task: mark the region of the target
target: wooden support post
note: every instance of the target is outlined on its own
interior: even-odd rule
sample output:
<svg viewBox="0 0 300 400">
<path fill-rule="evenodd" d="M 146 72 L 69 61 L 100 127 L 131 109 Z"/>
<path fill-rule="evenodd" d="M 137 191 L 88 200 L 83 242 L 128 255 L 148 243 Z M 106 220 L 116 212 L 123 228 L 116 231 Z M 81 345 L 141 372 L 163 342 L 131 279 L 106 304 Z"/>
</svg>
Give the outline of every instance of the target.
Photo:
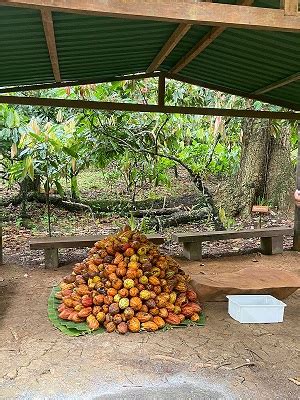
<svg viewBox="0 0 300 400">
<path fill-rule="evenodd" d="M 293 249 L 300 252 L 300 207 L 295 205 L 294 229 L 294 232 Z M 300 189 L 300 125 L 298 122 L 298 159 L 297 164 L 296 183 L 296 187 L 299 191 Z"/>
<path fill-rule="evenodd" d="M 284 15 L 291 16 L 297 15 L 298 11 L 298 0 L 281 0 L 281 8 L 285 9 L 284 10 Z"/>
<path fill-rule="evenodd" d="M 57 268 L 59 264 L 58 259 L 58 249 L 53 249 L 49 248 L 51 249 L 44 249 L 45 259 L 45 268 Z"/>
<path fill-rule="evenodd" d="M 165 75 L 161 74 L 159 77 L 158 88 L 158 105 L 160 106 L 164 106 L 165 104 Z"/>
<path fill-rule="evenodd" d="M 277 254 L 281 254 L 283 251 L 283 236 L 278 236 L 274 237 L 262 237 L 261 240 L 261 250 L 262 254 L 268 255 Z"/>
<path fill-rule="evenodd" d="M 186 242 L 182 244 L 184 248 L 183 252 L 183 256 L 188 259 L 191 260 L 201 260 L 202 258 L 202 243 L 200 242 Z"/>
</svg>

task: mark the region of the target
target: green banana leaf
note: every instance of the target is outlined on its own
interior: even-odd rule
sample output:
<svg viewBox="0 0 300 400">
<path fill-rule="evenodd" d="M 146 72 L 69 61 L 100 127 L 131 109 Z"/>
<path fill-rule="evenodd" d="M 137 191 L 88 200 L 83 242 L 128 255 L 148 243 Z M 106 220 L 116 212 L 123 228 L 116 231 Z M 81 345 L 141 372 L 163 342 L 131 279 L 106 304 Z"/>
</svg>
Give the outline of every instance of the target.
<svg viewBox="0 0 300 400">
<path fill-rule="evenodd" d="M 105 332 L 105 329 L 102 327 L 95 331 L 90 330 L 85 322 L 79 323 L 75 323 L 71 321 L 62 320 L 59 316 L 57 309 L 61 302 L 55 296 L 56 292 L 60 291 L 60 287 L 54 287 L 52 290 L 48 300 L 48 318 L 52 323 L 54 327 L 58 329 L 63 333 L 69 336 L 79 336 L 87 334 L 97 334 Z M 203 312 L 200 316 L 199 321 L 195 322 L 188 320 L 184 320 L 180 325 L 174 325 L 166 324 L 162 331 L 166 331 L 170 329 L 179 328 L 183 328 L 189 326 L 205 326 L 205 316 Z"/>
</svg>

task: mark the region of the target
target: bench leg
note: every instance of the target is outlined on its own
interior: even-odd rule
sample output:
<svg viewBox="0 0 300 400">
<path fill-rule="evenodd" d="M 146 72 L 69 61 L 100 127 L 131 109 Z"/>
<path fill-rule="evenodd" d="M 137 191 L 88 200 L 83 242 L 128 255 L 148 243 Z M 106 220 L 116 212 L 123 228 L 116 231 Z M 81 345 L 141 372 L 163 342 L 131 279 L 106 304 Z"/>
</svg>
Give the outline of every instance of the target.
<svg viewBox="0 0 300 400">
<path fill-rule="evenodd" d="M 183 243 L 184 248 L 183 253 L 184 257 L 190 260 L 201 260 L 202 258 L 202 244 L 201 242 L 198 242 L 194 243 Z"/>
<path fill-rule="evenodd" d="M 58 266 L 58 249 L 44 249 L 45 259 L 45 268 L 57 268 Z"/>
<path fill-rule="evenodd" d="M 261 240 L 261 250 L 262 254 L 268 255 L 277 254 L 281 254 L 283 251 L 283 236 L 280 236 L 276 237 L 262 237 Z"/>
</svg>

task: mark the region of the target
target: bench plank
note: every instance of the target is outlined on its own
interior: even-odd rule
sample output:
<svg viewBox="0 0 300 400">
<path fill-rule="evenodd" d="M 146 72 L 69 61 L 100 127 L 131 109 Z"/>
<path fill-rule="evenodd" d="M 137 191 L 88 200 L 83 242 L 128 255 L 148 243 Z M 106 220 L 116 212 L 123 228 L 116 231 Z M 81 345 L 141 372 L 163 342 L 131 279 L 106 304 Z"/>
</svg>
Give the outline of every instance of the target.
<svg viewBox="0 0 300 400">
<path fill-rule="evenodd" d="M 71 236 L 49 237 L 45 237 L 35 238 L 30 240 L 30 249 L 33 250 L 45 249 L 64 248 L 74 248 L 93 247 L 94 243 L 100 240 L 104 239 L 109 235 L 100 235 L 88 236 Z M 145 236 L 152 242 L 156 244 L 161 244 L 164 242 L 164 238 L 158 234 L 150 234 Z"/>
<path fill-rule="evenodd" d="M 216 231 L 179 233 L 173 234 L 173 239 L 180 243 L 190 242 L 190 243 L 194 242 L 213 241 L 230 239 L 241 238 L 267 237 L 274 237 L 279 236 L 288 235 L 292 236 L 294 232 L 293 228 L 283 227 L 272 227 L 270 228 L 250 229 L 246 230 L 232 231 L 234 230 L 226 231 Z"/>
<path fill-rule="evenodd" d="M 173 234 L 173 240 L 183 244 L 184 249 L 183 251 L 183 255 L 190 260 L 202 260 L 202 242 L 207 241 L 227 240 L 228 239 L 261 237 L 261 252 L 266 255 L 279 254 L 283 252 L 283 236 L 288 234 L 292 236 L 294 232 L 293 228 L 283 227 L 272 227 L 270 228 L 265 228 L 245 230 L 235 231 L 220 231 L 179 233 Z"/>
</svg>

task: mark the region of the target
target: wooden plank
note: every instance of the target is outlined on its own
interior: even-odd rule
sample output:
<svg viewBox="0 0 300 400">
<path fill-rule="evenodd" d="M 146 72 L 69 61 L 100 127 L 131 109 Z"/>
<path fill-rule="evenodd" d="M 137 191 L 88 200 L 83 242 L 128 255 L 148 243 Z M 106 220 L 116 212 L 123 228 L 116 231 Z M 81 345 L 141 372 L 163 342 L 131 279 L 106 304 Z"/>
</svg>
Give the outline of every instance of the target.
<svg viewBox="0 0 300 400">
<path fill-rule="evenodd" d="M 252 208 L 252 212 L 267 213 L 271 212 L 270 211 L 268 206 L 254 205 Z"/>
<path fill-rule="evenodd" d="M 267 228 L 248 230 L 232 231 L 216 231 L 189 233 L 179 233 L 173 234 L 173 239 L 178 242 L 182 243 L 189 242 L 194 242 L 211 241 L 232 239 L 241 238 L 267 237 L 273 237 L 286 235 L 291 236 L 293 235 L 293 228 L 283 227 L 273 227 L 271 228 Z"/>
<path fill-rule="evenodd" d="M 53 23 L 52 14 L 50 10 L 46 10 L 42 9 L 41 12 L 42 19 L 44 30 L 46 40 L 51 63 L 54 77 L 56 82 L 60 82 L 61 78 L 58 58 L 56 44 L 54 28 Z"/>
<path fill-rule="evenodd" d="M 164 106 L 165 102 L 165 78 L 164 74 L 162 74 L 159 76 L 158 89 L 158 105 L 160 106 Z"/>
<path fill-rule="evenodd" d="M 172 51 L 186 34 L 190 29 L 193 26 L 190 24 L 179 24 L 179 25 L 173 33 L 149 66 L 147 70 L 147 72 L 152 72 L 158 69 L 159 67 L 164 61 Z"/>
<path fill-rule="evenodd" d="M 280 87 L 288 85 L 290 83 L 300 80 L 300 72 L 299 72 L 287 77 L 282 79 L 264 87 L 259 89 L 252 93 L 255 95 L 258 95 L 263 94 Z"/>
<path fill-rule="evenodd" d="M 286 271 L 280 268 L 276 268 L 276 263 L 272 268 L 272 274 L 269 267 L 263 267 L 259 265 L 243 268 L 238 271 L 234 271 L 216 274 L 214 269 L 211 270 L 211 273 L 199 274 L 192 275 L 191 285 L 197 293 L 198 297 L 201 302 L 208 301 L 225 301 L 228 294 L 269 294 L 274 296 L 278 299 L 283 299 L 297 290 L 300 286 L 300 278 L 297 274 Z"/>
<path fill-rule="evenodd" d="M 101 79 L 101 78 L 88 79 L 74 80 L 71 81 L 67 80 L 59 82 L 27 85 L 14 86 L 2 88 L 0 88 L 0 93 L 10 93 L 24 91 L 28 91 L 45 89 L 54 88 L 83 85 L 92 84 L 98 84 L 102 83 L 111 82 L 131 80 L 138 80 L 150 78 L 157 77 L 161 74 L 158 72 L 154 72 L 152 73 L 144 73 L 130 74 L 119 76 L 113 76 L 106 78 Z"/>
<path fill-rule="evenodd" d="M 64 12 L 71 12 L 123 18 L 133 18 L 163 21 L 179 23 L 209 25 L 210 26 L 224 26 L 247 29 L 253 29 L 274 30 L 296 32 L 300 32 L 300 18 L 297 16 L 284 15 L 284 11 L 280 9 L 253 7 L 247 7 L 229 4 L 204 2 L 195 2 L 192 0 L 184 0 L 180 1 L 166 0 L 159 2 L 156 0 L 116 0 L 112 1 L 102 0 L 95 1 L 85 0 L 54 0 L 50 1 L 46 0 L 8 0 L 0 4 L 15 6 L 41 8 L 46 8 L 57 11 Z"/>
<path fill-rule="evenodd" d="M 181 70 L 193 60 L 201 53 L 218 37 L 223 33 L 226 28 L 224 27 L 214 27 L 187 53 L 187 54 L 180 59 L 177 63 L 170 71 L 170 73 L 177 73 Z M 239 2 L 239 5 L 244 6 L 251 6 L 254 0 L 243 0 Z"/>
<path fill-rule="evenodd" d="M 62 248 L 72 248 L 93 247 L 94 243 L 107 237 L 107 235 L 91 235 L 87 236 L 72 236 L 48 237 L 34 238 L 30 240 L 30 249 L 33 250 L 49 249 Z M 163 243 L 164 239 L 161 235 L 157 234 L 150 234 L 146 235 L 148 239 L 154 243 L 159 244 Z"/>
<path fill-rule="evenodd" d="M 298 11 L 298 0 L 283 0 L 282 3 L 283 3 L 284 13 L 286 15 L 297 15 Z"/>
<path fill-rule="evenodd" d="M 105 110 L 114 111 L 112 110 L 135 112 L 148 112 L 152 113 L 202 115 L 227 116 L 236 117 L 261 118 L 295 120 L 300 120 L 300 113 L 288 112 L 259 111 L 253 110 L 224 109 L 216 108 L 193 107 L 171 106 L 164 106 L 145 104 L 119 103 L 111 102 L 104 102 L 81 100 L 55 99 L 51 98 L 26 97 L 11 96 L 0 96 L 0 103 L 7 104 L 19 104 L 24 105 L 61 107 L 85 109 Z"/>
<path fill-rule="evenodd" d="M 180 74 L 167 73 L 166 76 L 167 78 L 187 83 L 198 86 L 204 87 L 213 90 L 215 90 L 230 94 L 252 99 L 261 101 L 267 103 L 277 105 L 291 109 L 300 111 L 300 106 L 290 102 L 278 99 L 275 99 L 266 95 L 255 95 L 251 93 L 244 92 L 240 90 L 231 88 L 224 86 L 207 82 L 200 79 L 191 78 L 184 76 Z"/>
</svg>

